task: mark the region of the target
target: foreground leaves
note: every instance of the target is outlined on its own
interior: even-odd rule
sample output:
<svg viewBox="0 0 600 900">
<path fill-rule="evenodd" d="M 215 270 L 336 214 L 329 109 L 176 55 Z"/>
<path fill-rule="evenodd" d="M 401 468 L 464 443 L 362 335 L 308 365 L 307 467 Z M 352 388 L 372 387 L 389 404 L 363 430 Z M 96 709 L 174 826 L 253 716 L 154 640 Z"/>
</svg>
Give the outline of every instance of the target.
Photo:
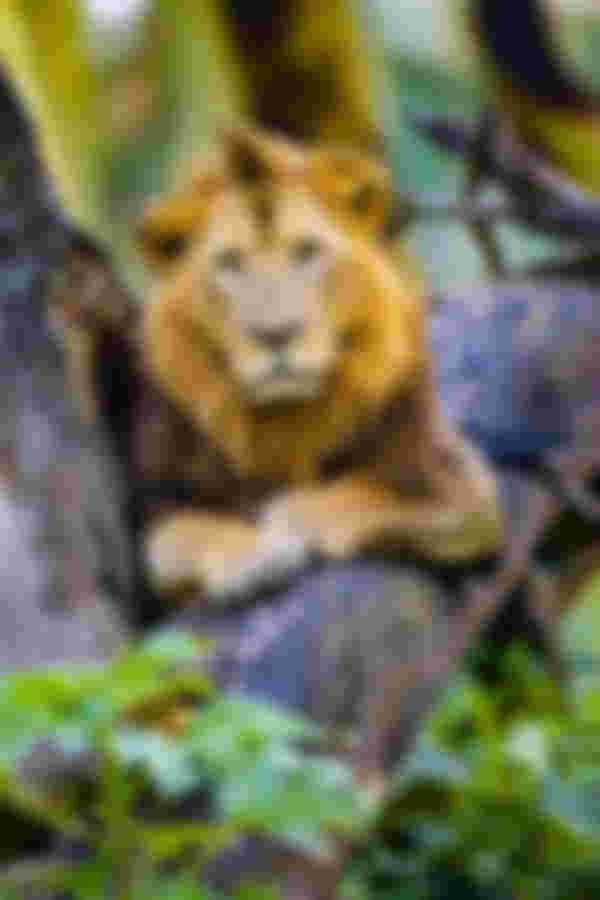
<svg viewBox="0 0 600 900">
<path fill-rule="evenodd" d="M 40 822 L 64 839 L 88 847 L 83 860 L 65 868 L 60 861 L 46 860 L 34 866 L 17 864 L 0 871 L 0 891 L 41 884 L 70 890 L 76 900 L 99 900 L 109 890 L 128 900 L 150 896 L 180 900 L 199 896 L 201 867 L 246 834 L 261 834 L 315 855 L 329 853 L 331 834 L 356 835 L 363 826 L 364 812 L 347 768 L 317 752 L 326 734 L 304 719 L 241 696 L 220 696 L 205 673 L 208 646 L 181 634 L 165 632 L 131 648 L 109 664 L 16 672 L 6 678 L 0 688 L 0 800 L 20 815 Z M 32 780 L 19 777 L 24 765 L 40 752 L 64 767 L 54 780 L 46 773 Z M 169 863 L 171 874 L 165 875 L 164 864 Z"/>
</svg>

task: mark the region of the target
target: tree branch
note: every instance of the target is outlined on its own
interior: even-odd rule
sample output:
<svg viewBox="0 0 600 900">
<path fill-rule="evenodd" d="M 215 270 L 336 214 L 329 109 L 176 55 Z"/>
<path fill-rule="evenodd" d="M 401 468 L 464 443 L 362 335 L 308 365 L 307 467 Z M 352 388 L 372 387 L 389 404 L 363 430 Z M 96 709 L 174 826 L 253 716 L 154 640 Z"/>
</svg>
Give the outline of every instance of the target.
<svg viewBox="0 0 600 900">
<path fill-rule="evenodd" d="M 492 224 L 503 220 L 525 225 L 544 234 L 597 246 L 600 244 L 600 202 L 589 193 L 579 188 L 530 151 L 518 143 L 513 135 L 496 123 L 494 128 L 483 129 L 460 120 L 422 115 L 413 119 L 414 128 L 424 137 L 445 151 L 464 158 L 470 166 L 476 166 L 479 179 L 498 183 L 506 191 L 508 203 L 493 203 L 487 208 L 478 201 L 473 207 L 467 202 L 464 218 L 468 222 L 488 222 Z M 415 200 L 415 210 L 417 218 L 421 216 L 421 200 Z M 450 204 L 448 212 L 450 218 L 457 217 L 457 209 Z M 426 198 L 422 209 L 426 218 L 429 214 L 429 204 Z"/>
</svg>

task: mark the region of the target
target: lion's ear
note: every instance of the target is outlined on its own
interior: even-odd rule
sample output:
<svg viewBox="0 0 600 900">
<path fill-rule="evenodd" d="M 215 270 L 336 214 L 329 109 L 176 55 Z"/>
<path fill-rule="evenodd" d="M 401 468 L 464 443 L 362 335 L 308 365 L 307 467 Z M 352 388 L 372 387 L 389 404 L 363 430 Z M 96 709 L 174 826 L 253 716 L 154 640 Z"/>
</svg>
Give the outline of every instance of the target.
<svg viewBox="0 0 600 900">
<path fill-rule="evenodd" d="M 344 222 L 357 228 L 362 232 L 376 239 L 387 239 L 389 222 L 394 214 L 396 203 L 391 176 L 386 166 L 374 157 L 352 149 L 342 148 L 322 148 L 312 154 L 308 167 L 309 182 L 327 208 Z"/>
<path fill-rule="evenodd" d="M 304 163 L 304 154 L 282 138 L 242 126 L 221 128 L 221 140 L 234 180 L 250 185 L 268 182 L 302 170 Z"/>
</svg>

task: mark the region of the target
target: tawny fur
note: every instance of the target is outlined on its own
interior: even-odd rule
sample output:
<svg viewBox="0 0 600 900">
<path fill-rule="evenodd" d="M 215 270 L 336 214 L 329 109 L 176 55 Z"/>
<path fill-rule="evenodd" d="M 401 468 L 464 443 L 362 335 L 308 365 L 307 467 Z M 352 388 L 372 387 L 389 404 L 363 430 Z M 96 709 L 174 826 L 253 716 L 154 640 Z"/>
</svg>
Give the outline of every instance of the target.
<svg viewBox="0 0 600 900">
<path fill-rule="evenodd" d="M 173 588 L 188 581 L 217 601 L 278 580 L 303 565 L 311 553 L 338 559 L 378 546 L 408 549 L 434 561 L 462 561 L 493 554 L 503 540 L 493 479 L 473 449 L 443 421 L 437 403 L 426 331 L 426 300 L 417 292 L 415 277 L 404 274 L 381 240 L 392 197 L 388 172 L 376 162 L 341 150 L 305 150 L 264 134 L 242 130 L 224 138 L 223 149 L 186 184 L 150 209 L 139 231 L 141 244 L 156 276 L 142 326 L 143 349 L 152 379 L 237 478 L 237 496 L 222 496 L 219 516 L 208 507 L 172 514 L 151 529 L 145 546 L 150 572 L 159 588 Z M 272 351 L 253 337 L 276 325 L 298 331 L 292 342 Z M 273 403 L 256 393 L 262 383 L 254 374 L 264 370 L 278 394 Z M 310 371 L 317 385 L 299 400 L 300 371 Z M 344 455 L 353 444 L 359 449 L 327 476 L 326 462 Z M 283 358 L 291 374 L 282 387 L 275 374 Z M 301 252 L 317 261 L 288 262 L 299 241 Z M 214 259 L 224 259 L 231 271 L 217 271 Z M 258 299 L 250 303 L 244 293 L 246 282 Z M 260 498 L 250 506 L 242 501 L 246 492 Z"/>
</svg>

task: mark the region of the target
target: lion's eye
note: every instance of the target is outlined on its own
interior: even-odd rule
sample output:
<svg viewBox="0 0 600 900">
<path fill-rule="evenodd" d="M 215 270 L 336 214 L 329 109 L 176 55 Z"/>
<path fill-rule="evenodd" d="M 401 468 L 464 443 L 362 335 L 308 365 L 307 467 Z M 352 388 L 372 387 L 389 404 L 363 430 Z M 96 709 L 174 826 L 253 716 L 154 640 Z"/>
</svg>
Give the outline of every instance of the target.
<svg viewBox="0 0 600 900">
<path fill-rule="evenodd" d="M 341 333 L 340 342 L 342 349 L 349 351 L 355 349 L 363 342 L 365 335 L 365 328 L 360 324 L 350 326 Z"/>
<path fill-rule="evenodd" d="M 354 212 L 360 215 L 364 215 L 371 211 L 375 203 L 376 197 L 376 191 L 375 186 L 369 183 L 365 183 L 354 190 L 351 196 L 351 205 Z"/>
<path fill-rule="evenodd" d="M 221 251 L 216 256 L 215 261 L 217 268 L 223 271 L 230 272 L 240 272 L 244 270 L 246 263 L 244 252 L 240 248 L 232 247 Z"/>
<path fill-rule="evenodd" d="M 173 261 L 183 254 L 187 246 L 187 237 L 182 234 L 173 234 L 155 239 L 154 244 L 154 249 L 157 255 L 162 259 L 167 262 Z"/>
<path fill-rule="evenodd" d="M 290 248 L 290 256 L 293 262 L 300 265 L 310 262 L 320 255 L 322 248 L 320 241 L 316 238 L 312 237 L 305 237 L 299 239 L 292 244 Z"/>
</svg>

